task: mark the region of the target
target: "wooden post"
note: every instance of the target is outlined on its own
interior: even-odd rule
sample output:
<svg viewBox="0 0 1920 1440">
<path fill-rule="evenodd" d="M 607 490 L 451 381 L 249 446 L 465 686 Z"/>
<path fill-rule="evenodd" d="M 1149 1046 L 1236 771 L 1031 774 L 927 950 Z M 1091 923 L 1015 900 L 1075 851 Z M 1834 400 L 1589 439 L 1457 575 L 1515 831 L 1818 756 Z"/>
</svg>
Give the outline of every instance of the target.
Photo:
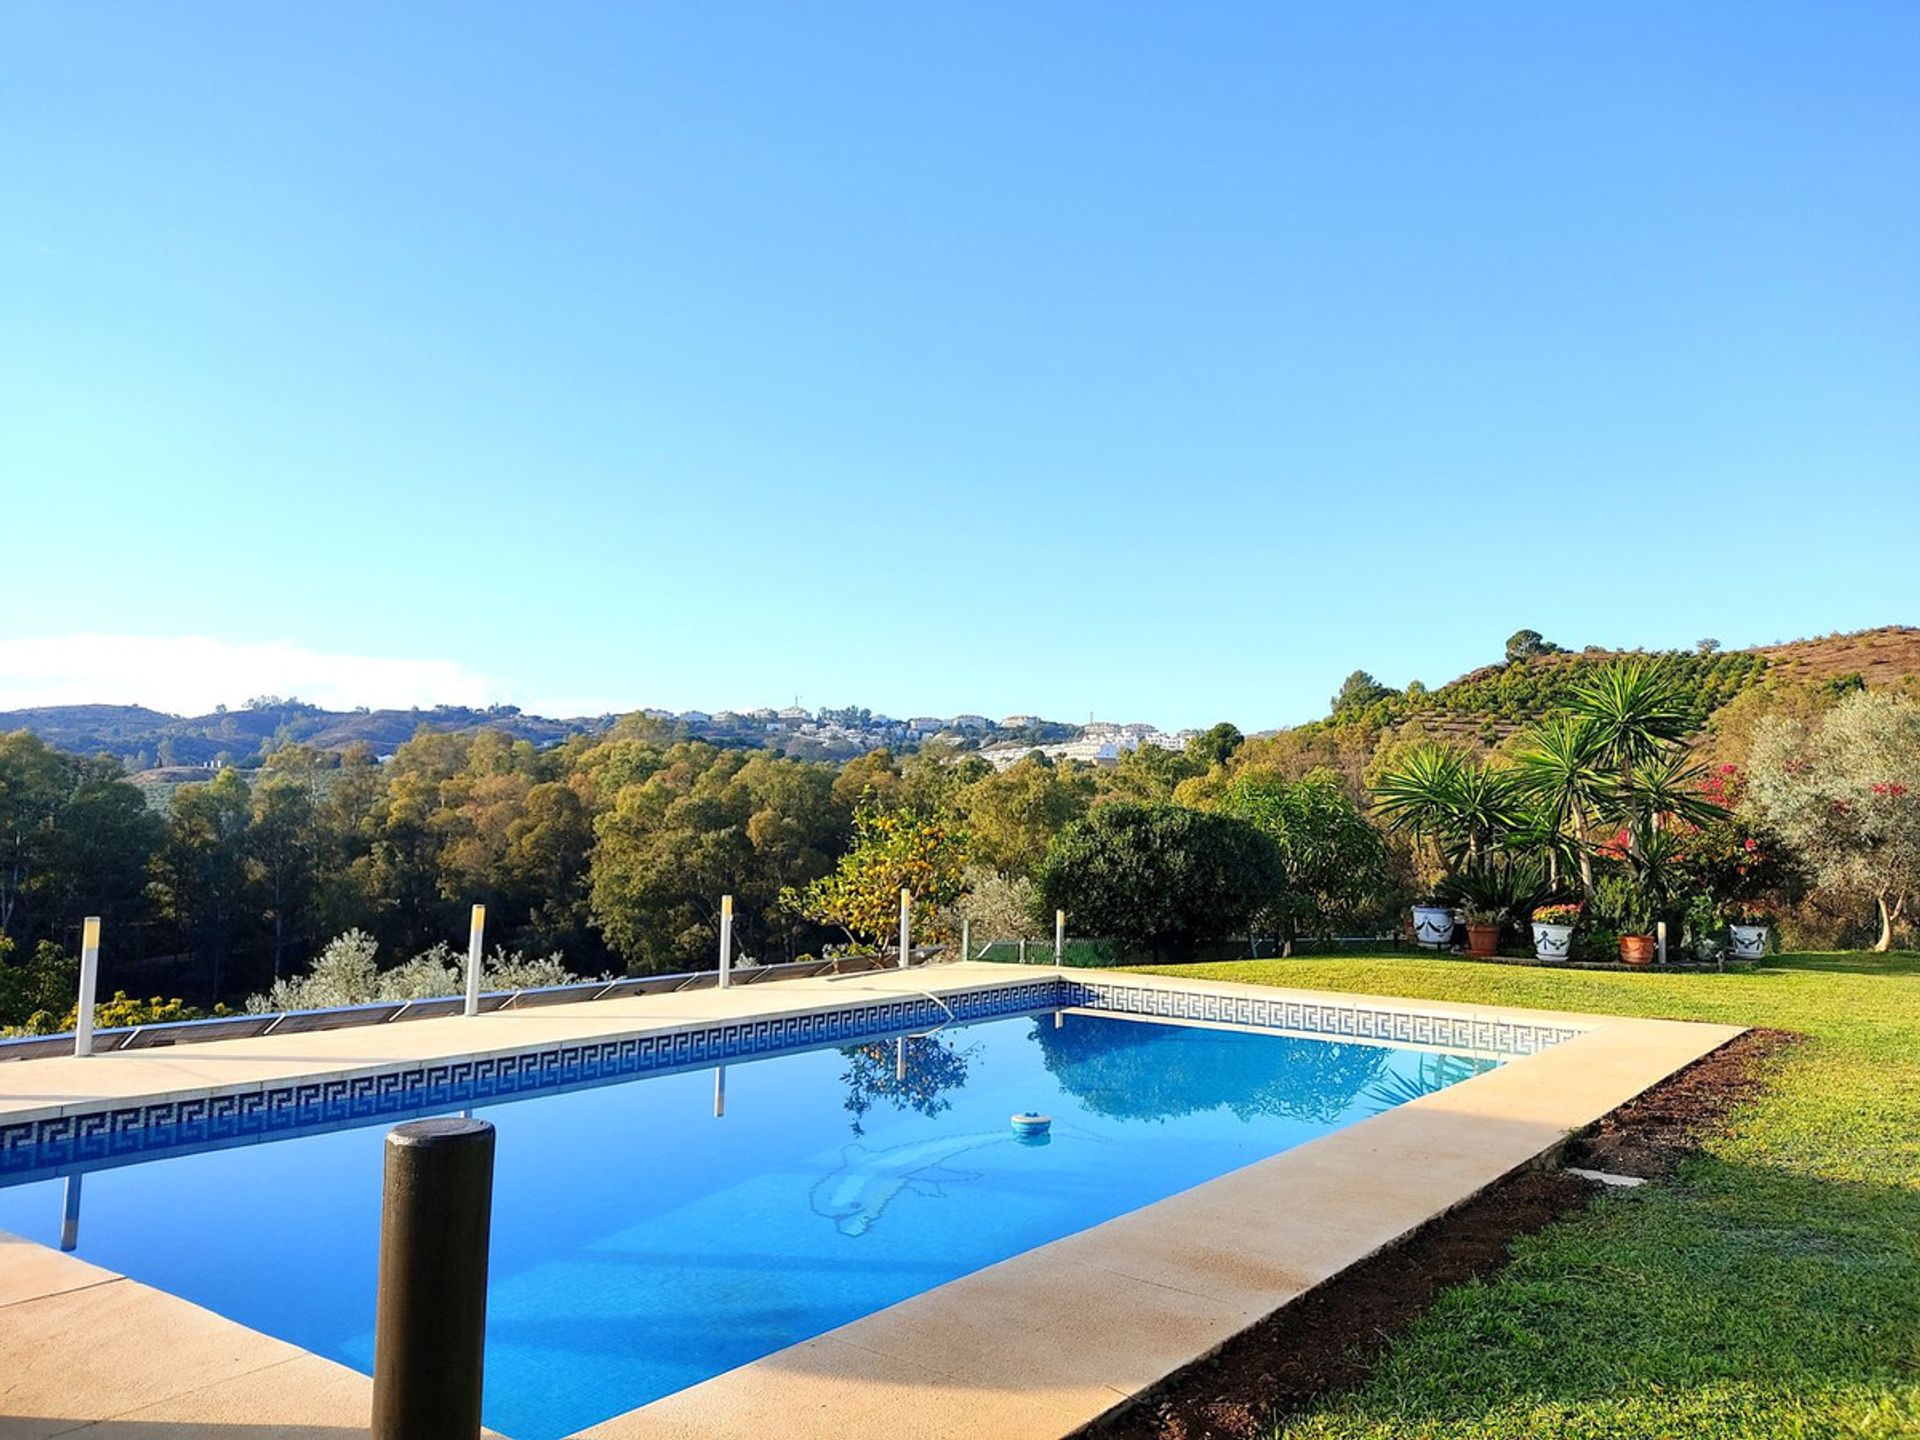
<svg viewBox="0 0 1920 1440">
<path fill-rule="evenodd" d="M 441 1117 L 394 1127 L 387 1135 L 378 1277 L 371 1435 L 374 1440 L 476 1440 L 480 1432 L 484 1334 L 495 1132 L 489 1122 Z"/>
</svg>

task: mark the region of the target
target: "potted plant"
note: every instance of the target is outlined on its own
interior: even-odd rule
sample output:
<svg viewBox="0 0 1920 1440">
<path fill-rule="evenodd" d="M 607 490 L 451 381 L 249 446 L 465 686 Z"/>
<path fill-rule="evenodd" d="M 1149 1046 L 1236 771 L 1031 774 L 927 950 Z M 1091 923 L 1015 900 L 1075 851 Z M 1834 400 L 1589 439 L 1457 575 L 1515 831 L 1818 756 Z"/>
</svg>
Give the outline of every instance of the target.
<svg viewBox="0 0 1920 1440">
<path fill-rule="evenodd" d="M 1537 960 L 1548 962 L 1562 962 L 1570 957 L 1575 929 L 1579 923 L 1583 907 L 1577 903 L 1554 903 L 1537 907 L 1531 914 L 1532 932 Z"/>
<path fill-rule="evenodd" d="M 1620 961 L 1629 966 L 1649 966 L 1656 957 L 1657 945 L 1654 916 L 1657 909 L 1657 902 L 1647 889 L 1636 883 L 1629 882 L 1620 887 L 1617 921 L 1619 929 L 1618 949 Z"/>
<path fill-rule="evenodd" d="M 1412 908 L 1414 938 L 1422 948 L 1441 949 L 1450 946 L 1456 922 L 1455 912 L 1451 904 L 1436 896 L 1430 896 L 1414 904 Z"/>
<path fill-rule="evenodd" d="M 1754 907 L 1737 905 L 1727 908 L 1729 954 L 1736 959 L 1759 959 L 1765 956 L 1771 917 Z"/>
<path fill-rule="evenodd" d="M 1481 958 L 1495 957 L 1502 931 L 1511 925 L 1517 929 L 1522 919 L 1547 892 L 1547 880 L 1543 867 L 1531 857 L 1506 853 L 1473 858 L 1461 872 L 1447 878 L 1438 888 L 1439 897 L 1464 909 L 1471 955 Z"/>
<path fill-rule="evenodd" d="M 1497 909 L 1470 904 L 1465 911 L 1469 954 L 1477 958 L 1491 958 L 1496 957 L 1501 930 L 1502 912 Z"/>
</svg>

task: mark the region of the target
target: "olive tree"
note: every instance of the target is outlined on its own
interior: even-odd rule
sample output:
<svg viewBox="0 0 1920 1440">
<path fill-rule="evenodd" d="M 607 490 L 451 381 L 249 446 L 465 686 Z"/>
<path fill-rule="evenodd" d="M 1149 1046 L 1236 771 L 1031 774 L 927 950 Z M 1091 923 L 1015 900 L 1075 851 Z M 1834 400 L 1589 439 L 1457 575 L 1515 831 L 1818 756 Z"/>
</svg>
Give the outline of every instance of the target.
<svg viewBox="0 0 1920 1440">
<path fill-rule="evenodd" d="M 1874 949 L 1883 952 L 1892 947 L 1894 933 L 1920 883 L 1920 704 L 1886 694 L 1857 691 L 1820 719 L 1777 717 L 1763 722 L 1755 738 L 1744 805 L 1754 819 L 1776 831 L 1796 853 L 1822 888 L 1868 896 L 1876 904 L 1879 932 Z"/>
</svg>

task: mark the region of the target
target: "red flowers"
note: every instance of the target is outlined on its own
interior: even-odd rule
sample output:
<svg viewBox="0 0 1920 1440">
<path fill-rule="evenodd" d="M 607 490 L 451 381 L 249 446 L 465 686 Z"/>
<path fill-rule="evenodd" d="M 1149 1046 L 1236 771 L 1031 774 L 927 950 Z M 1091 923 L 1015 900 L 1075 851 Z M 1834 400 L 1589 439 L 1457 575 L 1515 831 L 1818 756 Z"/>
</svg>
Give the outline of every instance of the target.
<svg viewBox="0 0 1920 1440">
<path fill-rule="evenodd" d="M 1703 776 L 1699 786 L 1701 794 L 1708 800 L 1724 809 L 1730 810 L 1736 807 L 1744 795 L 1745 781 L 1739 766 L 1729 763 L 1718 766 L 1716 771 Z"/>
<path fill-rule="evenodd" d="M 1901 798 L 1908 794 L 1908 787 L 1894 782 L 1873 783 L 1871 790 L 1874 795 L 1885 798 Z"/>
</svg>

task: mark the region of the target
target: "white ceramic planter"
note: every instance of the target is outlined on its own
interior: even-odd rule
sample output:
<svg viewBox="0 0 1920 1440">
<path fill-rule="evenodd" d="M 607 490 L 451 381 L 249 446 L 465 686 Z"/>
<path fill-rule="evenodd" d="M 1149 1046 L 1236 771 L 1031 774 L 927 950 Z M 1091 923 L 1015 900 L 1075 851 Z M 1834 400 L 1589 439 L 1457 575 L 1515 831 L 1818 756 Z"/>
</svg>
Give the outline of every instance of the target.
<svg viewBox="0 0 1920 1440">
<path fill-rule="evenodd" d="M 1574 926 L 1533 922 L 1532 929 L 1537 959 L 1544 961 L 1563 961 L 1569 959 L 1574 930 Z"/>
<path fill-rule="evenodd" d="M 1440 906 L 1416 906 L 1412 907 L 1415 937 L 1421 947 L 1434 949 L 1445 948 L 1450 944 L 1455 924 L 1455 916 L 1451 908 Z"/>
<path fill-rule="evenodd" d="M 1734 925 L 1729 926 L 1729 952 L 1734 958 L 1747 959 L 1756 959 L 1764 957 L 1766 950 L 1768 927 L 1764 925 Z"/>
</svg>

